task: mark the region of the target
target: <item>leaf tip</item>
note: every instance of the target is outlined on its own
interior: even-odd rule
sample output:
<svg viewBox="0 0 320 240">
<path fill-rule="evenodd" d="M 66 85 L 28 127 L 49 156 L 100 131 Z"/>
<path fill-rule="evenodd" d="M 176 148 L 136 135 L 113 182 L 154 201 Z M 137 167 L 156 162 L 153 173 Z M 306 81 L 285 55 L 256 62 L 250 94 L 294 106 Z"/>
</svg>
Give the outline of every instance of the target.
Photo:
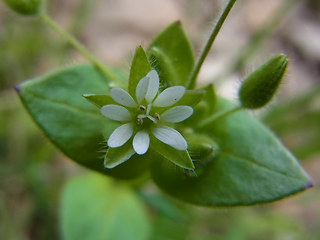
<svg viewBox="0 0 320 240">
<path fill-rule="evenodd" d="M 14 86 L 15 91 L 19 93 L 21 92 L 21 86 L 17 84 L 17 85 Z"/>
<path fill-rule="evenodd" d="M 310 180 L 306 185 L 305 189 L 306 187 L 306 189 L 311 188 L 314 186 L 312 182 Z"/>
</svg>

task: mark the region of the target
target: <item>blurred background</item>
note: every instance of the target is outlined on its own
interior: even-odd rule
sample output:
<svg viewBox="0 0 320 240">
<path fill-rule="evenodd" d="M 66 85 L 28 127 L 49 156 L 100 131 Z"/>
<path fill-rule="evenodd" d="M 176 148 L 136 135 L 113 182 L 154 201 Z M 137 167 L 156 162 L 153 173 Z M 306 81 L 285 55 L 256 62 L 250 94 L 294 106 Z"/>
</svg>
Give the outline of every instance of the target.
<svg viewBox="0 0 320 240">
<path fill-rule="evenodd" d="M 284 143 L 298 158 L 313 180 L 314 187 L 300 194 L 268 205 L 227 209 L 207 209 L 187 206 L 188 214 L 180 211 L 170 204 L 153 204 L 150 200 L 146 200 L 154 226 L 153 239 L 260 239 L 320 239 L 320 58 L 320 0 L 307 0 L 303 1 L 291 0 L 243 0 L 236 3 L 201 71 L 199 84 L 215 82 L 218 93 L 237 102 L 237 90 L 243 77 L 272 56 L 282 52 L 290 56 L 291 61 L 286 78 L 276 99 L 268 108 L 253 114 L 262 120 L 279 135 Z M 23 107 L 13 89 L 14 85 L 58 68 L 87 61 L 80 54 L 37 18 L 22 17 L 14 13 L 1 0 L 0 5 L 0 239 L 10 240 L 39 239 L 60 239 L 58 218 L 61 190 L 65 181 L 71 176 L 86 171 L 62 155 L 46 138 L 33 122 Z M 119 68 L 128 73 L 132 56 L 135 49 L 140 44 L 146 47 L 152 38 L 167 25 L 173 21 L 180 20 L 192 42 L 196 54 L 200 52 L 201 47 L 205 40 L 224 1 L 220 0 L 165 0 L 161 1 L 141 0 L 137 1 L 125 0 L 53 0 L 48 2 L 49 14 L 85 44 L 96 56 L 109 65 Z"/>
</svg>

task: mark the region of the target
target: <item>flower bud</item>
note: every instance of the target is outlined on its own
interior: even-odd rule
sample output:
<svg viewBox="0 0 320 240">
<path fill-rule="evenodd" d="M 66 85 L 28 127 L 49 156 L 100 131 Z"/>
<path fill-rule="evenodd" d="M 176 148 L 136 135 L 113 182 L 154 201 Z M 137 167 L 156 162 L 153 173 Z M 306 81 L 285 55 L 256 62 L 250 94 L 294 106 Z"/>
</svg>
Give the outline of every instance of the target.
<svg viewBox="0 0 320 240">
<path fill-rule="evenodd" d="M 29 15 L 29 16 L 33 15 L 37 15 L 40 11 L 42 6 L 43 0 L 4 0 L 4 1 L 11 9 L 20 14 L 25 15 Z"/>
<path fill-rule="evenodd" d="M 193 133 L 187 133 L 185 134 L 188 144 L 188 150 L 190 155 L 194 160 L 199 161 L 203 164 L 207 159 L 216 155 L 218 150 L 218 146 L 217 145 L 212 139 L 205 135 L 201 135 Z"/>
<path fill-rule="evenodd" d="M 278 88 L 286 70 L 288 63 L 288 56 L 281 54 L 272 58 L 249 75 L 243 82 L 239 91 L 239 96 L 242 107 L 250 109 L 257 109 L 262 107 L 266 105 L 272 98 L 276 92 Z"/>
</svg>

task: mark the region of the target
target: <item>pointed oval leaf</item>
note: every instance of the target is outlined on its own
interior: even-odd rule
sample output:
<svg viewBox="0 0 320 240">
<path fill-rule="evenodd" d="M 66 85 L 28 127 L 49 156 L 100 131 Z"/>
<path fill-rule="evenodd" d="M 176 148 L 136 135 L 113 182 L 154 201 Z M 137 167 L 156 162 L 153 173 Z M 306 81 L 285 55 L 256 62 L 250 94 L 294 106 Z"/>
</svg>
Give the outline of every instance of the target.
<svg viewBox="0 0 320 240">
<path fill-rule="evenodd" d="M 117 240 L 134 240 L 138 239 L 145 240 L 149 239 L 151 228 L 146 211 L 141 202 L 130 188 L 122 184 L 114 184 L 114 182 L 107 178 L 97 174 L 88 174 L 70 180 L 66 185 L 63 191 L 62 197 L 61 220 L 62 232 L 64 240 L 89 240 L 87 239 L 102 240 L 108 239 Z"/>
<path fill-rule="evenodd" d="M 183 201 L 205 206 L 226 206 L 247 205 L 274 201 L 303 190 L 311 186 L 310 179 L 294 157 L 264 125 L 254 118 L 244 112 L 240 112 L 215 122 L 200 132 L 212 138 L 219 146 L 219 151 L 217 155 L 210 158 L 211 161 L 198 164 L 193 175 L 189 176 L 183 171 L 178 171 L 176 167 L 166 164 L 164 160 L 158 158 L 153 161 L 152 170 L 152 175 L 154 180 L 161 189 L 171 195 Z M 230 108 L 230 103 L 221 99 L 218 103 L 219 111 Z"/>
</svg>

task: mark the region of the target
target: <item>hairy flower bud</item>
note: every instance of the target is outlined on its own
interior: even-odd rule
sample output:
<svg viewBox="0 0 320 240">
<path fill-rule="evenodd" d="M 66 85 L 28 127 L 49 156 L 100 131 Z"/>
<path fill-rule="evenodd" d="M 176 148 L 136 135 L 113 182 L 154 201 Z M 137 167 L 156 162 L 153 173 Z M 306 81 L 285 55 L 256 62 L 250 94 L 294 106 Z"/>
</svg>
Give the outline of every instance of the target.
<svg viewBox="0 0 320 240">
<path fill-rule="evenodd" d="M 32 15 L 36 15 L 39 13 L 42 6 L 43 0 L 4 0 L 5 3 L 13 10 L 18 13 L 23 15 L 27 15 L 31 16 Z"/>
<path fill-rule="evenodd" d="M 250 109 L 257 109 L 262 107 L 266 105 L 272 98 L 276 92 L 283 77 L 287 67 L 288 63 L 288 56 L 281 54 L 272 58 L 265 63 L 248 76 L 243 82 L 239 91 L 239 96 L 242 107 Z"/>
</svg>

